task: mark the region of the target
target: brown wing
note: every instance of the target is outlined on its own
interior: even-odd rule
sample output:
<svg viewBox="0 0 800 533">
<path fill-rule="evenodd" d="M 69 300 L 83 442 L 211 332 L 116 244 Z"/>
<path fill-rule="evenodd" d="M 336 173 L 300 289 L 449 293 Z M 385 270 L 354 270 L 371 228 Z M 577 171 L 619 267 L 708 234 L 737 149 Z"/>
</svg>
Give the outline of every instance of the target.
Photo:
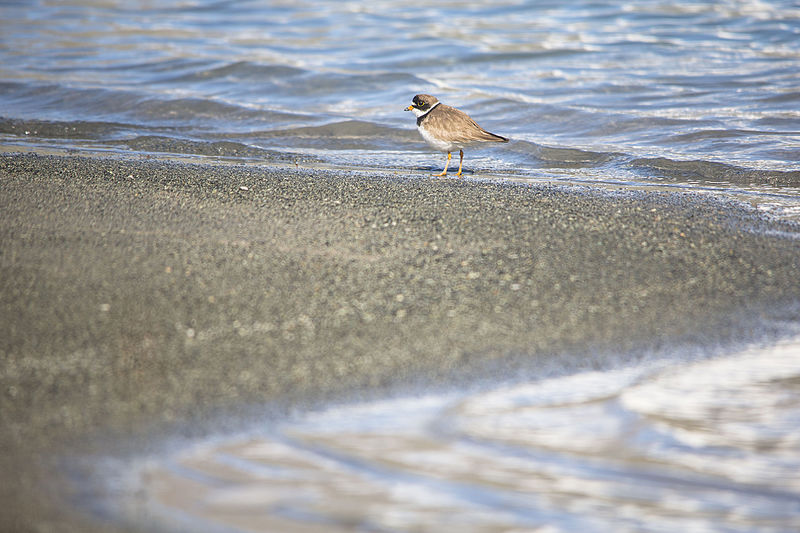
<svg viewBox="0 0 800 533">
<path fill-rule="evenodd" d="M 430 121 L 428 124 L 430 128 L 442 133 L 443 140 L 450 142 L 461 144 L 468 144 L 474 142 L 488 141 L 499 142 L 509 142 L 506 138 L 489 132 L 482 128 L 470 117 L 465 113 L 455 108 L 440 103 L 428 116 L 426 122 Z"/>
</svg>

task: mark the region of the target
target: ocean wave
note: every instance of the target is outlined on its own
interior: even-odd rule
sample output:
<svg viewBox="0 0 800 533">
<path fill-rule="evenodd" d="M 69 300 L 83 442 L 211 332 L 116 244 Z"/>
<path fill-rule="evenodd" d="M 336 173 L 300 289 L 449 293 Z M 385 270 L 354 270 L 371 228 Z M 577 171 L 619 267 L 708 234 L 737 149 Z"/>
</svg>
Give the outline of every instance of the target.
<svg viewBox="0 0 800 533">
<path fill-rule="evenodd" d="M 784 171 L 752 169 L 718 162 L 698 160 L 676 160 L 665 158 L 638 158 L 630 161 L 628 165 L 640 172 L 681 181 L 692 180 L 711 182 L 725 182 L 735 184 L 766 184 L 774 186 L 781 186 L 796 187 L 800 186 L 800 171 Z"/>
<path fill-rule="evenodd" d="M 265 149 L 242 143 L 229 141 L 199 141 L 159 136 L 140 136 L 134 138 L 114 142 L 113 144 L 123 145 L 130 149 L 138 152 L 183 154 L 235 158 L 257 159 L 263 161 L 274 161 L 288 163 L 318 161 L 319 159 L 309 155 L 278 151 Z"/>
<path fill-rule="evenodd" d="M 0 84 L 0 97 L 10 104 L 6 112 L 13 110 L 14 115 L 5 120 L 31 120 L 43 123 L 64 121 L 92 123 L 117 122 L 148 129 L 155 129 L 167 126 L 191 126 L 193 130 L 200 131 L 219 128 L 221 124 L 229 127 L 295 123 L 309 119 L 305 114 L 254 106 L 245 106 L 212 98 L 192 97 L 175 97 L 171 95 L 156 95 L 129 89 L 78 88 L 61 84 L 37 84 L 11 82 Z"/>
<path fill-rule="evenodd" d="M 211 66 L 205 65 L 206 68 L 196 68 L 190 71 L 174 76 L 166 76 L 158 80 L 161 83 L 189 83 L 214 81 L 224 79 L 231 79 L 237 81 L 260 82 L 269 82 L 277 79 L 284 80 L 307 74 L 307 70 L 285 65 L 262 64 L 246 61 L 238 61 L 231 63 Z"/>
<path fill-rule="evenodd" d="M 418 137 L 416 131 L 400 129 L 367 121 L 355 120 L 346 120 L 317 126 L 308 126 L 279 130 L 271 130 L 253 133 L 257 136 L 270 137 L 331 137 L 335 138 L 370 137 L 397 137 L 409 139 Z"/>
</svg>

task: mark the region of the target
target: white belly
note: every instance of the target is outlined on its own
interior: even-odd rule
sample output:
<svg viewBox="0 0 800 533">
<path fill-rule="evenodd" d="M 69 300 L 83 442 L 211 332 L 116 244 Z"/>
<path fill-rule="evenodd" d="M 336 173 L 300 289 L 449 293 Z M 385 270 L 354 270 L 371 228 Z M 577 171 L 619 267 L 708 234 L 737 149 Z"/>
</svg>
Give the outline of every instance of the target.
<svg viewBox="0 0 800 533">
<path fill-rule="evenodd" d="M 432 147 L 437 150 L 445 152 L 452 152 L 463 148 L 465 146 L 440 140 L 434 137 L 425 129 L 421 126 L 418 126 L 418 130 L 426 142 Z"/>
</svg>

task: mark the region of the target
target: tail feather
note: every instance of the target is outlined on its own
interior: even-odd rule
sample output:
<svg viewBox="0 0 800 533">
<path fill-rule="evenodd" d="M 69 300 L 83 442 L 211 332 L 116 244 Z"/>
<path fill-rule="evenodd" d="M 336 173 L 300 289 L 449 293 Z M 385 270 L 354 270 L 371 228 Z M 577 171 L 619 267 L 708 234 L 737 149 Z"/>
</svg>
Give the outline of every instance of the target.
<svg viewBox="0 0 800 533">
<path fill-rule="evenodd" d="M 501 142 L 509 142 L 509 139 L 504 137 L 487 131 L 482 128 L 481 129 L 482 136 L 481 134 L 480 140 L 484 141 Z"/>
<path fill-rule="evenodd" d="M 475 121 L 470 119 L 472 123 L 481 131 L 480 140 L 484 141 L 501 142 L 509 142 L 509 139 L 496 134 L 490 132 L 478 125 Z"/>
<path fill-rule="evenodd" d="M 504 137 L 487 131 L 486 133 L 490 136 L 489 140 L 497 142 L 501 142 L 506 143 L 504 142 L 509 142 L 509 139 Z"/>
</svg>

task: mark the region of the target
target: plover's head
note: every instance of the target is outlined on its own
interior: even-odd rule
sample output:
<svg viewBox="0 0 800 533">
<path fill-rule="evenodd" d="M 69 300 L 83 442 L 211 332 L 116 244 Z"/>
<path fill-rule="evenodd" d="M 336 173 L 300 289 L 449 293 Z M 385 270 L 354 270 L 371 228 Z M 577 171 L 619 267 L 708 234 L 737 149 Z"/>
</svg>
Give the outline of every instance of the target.
<svg viewBox="0 0 800 533">
<path fill-rule="evenodd" d="M 438 99 L 434 96 L 426 94 L 417 94 L 412 100 L 412 104 L 404 109 L 407 111 L 412 111 L 418 117 L 424 115 L 433 107 L 439 103 Z"/>
</svg>

